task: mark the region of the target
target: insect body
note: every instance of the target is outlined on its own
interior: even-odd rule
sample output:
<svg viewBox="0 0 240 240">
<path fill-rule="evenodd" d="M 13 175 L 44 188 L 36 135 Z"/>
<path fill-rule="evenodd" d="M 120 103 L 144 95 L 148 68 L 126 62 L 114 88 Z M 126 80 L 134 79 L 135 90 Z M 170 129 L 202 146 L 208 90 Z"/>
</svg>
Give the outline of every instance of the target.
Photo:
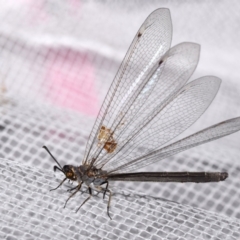
<svg viewBox="0 0 240 240">
<path fill-rule="evenodd" d="M 92 190 L 90 189 L 94 188 L 94 190 L 100 191 L 104 190 L 104 193 L 103 198 L 104 198 L 107 191 L 110 193 L 108 205 L 107 209 L 108 215 L 111 218 L 109 214 L 109 209 L 111 198 L 111 193 L 108 189 L 107 172 L 97 168 L 86 165 L 75 166 L 71 165 L 66 165 L 62 167 L 46 146 L 42 146 L 51 156 L 58 165 L 59 166 L 54 166 L 54 171 L 57 169 L 64 173 L 66 177 L 62 180 L 62 181 L 56 188 L 51 190 L 55 190 L 58 188 L 68 179 L 72 181 L 77 181 L 78 185 L 75 187 L 68 190 L 69 191 L 71 191 L 76 190 L 69 197 L 66 201 L 64 207 L 65 207 L 69 199 L 72 197 L 81 189 L 82 183 L 85 183 L 88 187 L 89 193 L 90 195 L 82 204 L 77 210 L 78 211 L 84 203 L 88 201 L 92 195 Z M 104 184 L 107 184 L 106 188 L 104 189 L 100 186 Z"/>
<path fill-rule="evenodd" d="M 187 83 L 198 63 L 200 48 L 199 44 L 185 42 L 170 48 L 172 33 L 171 17 L 168 9 L 158 9 L 149 15 L 138 31 L 116 75 L 103 103 L 87 143 L 84 157 L 80 166 L 66 165 L 62 167 L 46 147 L 44 147 L 49 153 L 57 164 L 54 168 L 60 170 L 66 176 L 56 189 L 67 179 L 77 182 L 77 186 L 69 190 L 71 194 L 65 203 L 79 191 L 83 183 L 88 187 L 89 196 L 77 210 L 92 196 L 92 189 L 103 193 L 103 198 L 107 192 L 109 196 L 108 205 L 108 216 L 111 197 L 111 192 L 108 187 L 110 181 L 142 181 L 165 182 L 216 182 L 225 180 L 228 176 L 227 172 L 136 172 L 136 170 L 188 149 L 228 135 L 240 130 L 240 117 L 227 120 L 207 128 L 170 144 L 167 143 L 188 128 L 200 117 L 212 102 L 219 89 L 221 80 L 213 76 L 207 76 Z"/>
</svg>

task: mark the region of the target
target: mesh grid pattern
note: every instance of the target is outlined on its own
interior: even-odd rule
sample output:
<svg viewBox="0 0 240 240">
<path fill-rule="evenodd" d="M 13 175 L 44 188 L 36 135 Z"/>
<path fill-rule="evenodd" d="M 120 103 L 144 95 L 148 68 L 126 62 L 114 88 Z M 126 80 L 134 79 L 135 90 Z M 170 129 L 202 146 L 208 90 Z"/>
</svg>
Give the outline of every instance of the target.
<svg viewBox="0 0 240 240">
<path fill-rule="evenodd" d="M 183 155 L 162 163 L 162 169 L 172 171 L 191 169 L 202 171 L 212 170 L 217 171 L 227 169 L 231 178 L 221 183 L 197 184 L 165 184 L 145 183 L 141 185 L 132 183 L 128 184 L 116 183 L 109 188 L 113 191 L 113 196 L 110 213 L 113 218 L 113 222 L 109 221 L 106 211 L 107 200 L 102 201 L 102 196 L 94 196 L 76 215 L 75 210 L 87 196 L 79 194 L 67 204 L 67 208 L 63 209 L 64 203 L 68 196 L 66 189 L 72 185 L 67 184 L 56 191 L 49 193 L 49 189 L 54 188 L 64 176 L 57 174 L 57 179 L 51 170 L 54 163 L 41 147 L 45 142 L 61 163 L 65 162 L 78 164 L 79 156 L 83 156 L 84 144 L 88 135 L 78 128 L 85 122 L 79 122 L 73 111 L 70 118 L 60 111 L 56 111 L 49 114 L 50 110 L 46 107 L 42 110 L 37 106 L 29 108 L 26 103 L 21 105 L 14 105 L 4 108 L 5 113 L 1 121 L 1 140 L 5 143 L 1 145 L 1 154 L 11 160 L 1 159 L 1 206 L 2 236 L 15 236 L 24 239 L 34 237 L 41 239 L 63 238 L 78 239 L 80 235 L 90 239 L 98 238 L 115 239 L 117 235 L 121 239 L 162 239 L 190 239 L 194 237 L 198 239 L 238 239 L 240 226 L 235 220 L 227 219 L 224 215 L 240 218 L 238 211 L 240 200 L 238 176 L 240 170 L 231 165 L 220 161 L 217 165 L 211 164 L 207 161 L 202 162 L 192 156 Z M 154 193 L 159 198 L 148 197 Z M 36 224 L 33 230 L 29 231 L 30 226 Z M 202 209 L 207 209 L 218 214 L 208 212 Z M 19 162 L 15 159 L 22 159 L 25 163 Z M 14 218 L 18 217 L 12 224 L 10 220 Z M 82 155 L 80 150 L 78 146 L 82 146 Z M 134 191 L 126 190 L 127 186 Z M 43 235 L 43 229 L 48 229 Z M 66 230 L 58 231 L 61 227 Z M 142 195 L 135 194 L 142 191 Z M 171 200 L 183 203 L 171 202 Z M 124 188 L 126 193 L 122 193 Z M 181 204 L 190 204 L 190 206 Z"/>
<path fill-rule="evenodd" d="M 220 77 L 223 81 L 220 91 L 211 108 L 186 134 L 192 133 L 210 125 L 240 115 L 239 102 L 240 91 L 238 62 L 240 37 L 237 24 L 240 5 L 237 1 L 231 5 L 226 1 L 203 1 L 201 5 L 187 1 L 179 6 L 178 1 L 156 3 L 152 0 L 144 4 L 137 0 L 127 4 L 120 2 L 111 3 L 70 1 L 60 4 L 56 1 L 39 1 L 42 3 L 25 3 L 21 6 L 14 1 L 0 2 L 0 48 L 1 52 L 0 87 L 8 91 L 0 93 L 0 155 L 1 159 L 0 202 L 0 239 L 165 239 L 239 239 L 240 199 L 240 185 L 238 180 L 240 172 L 239 158 L 240 154 L 238 133 L 217 141 L 177 155 L 142 170 L 147 171 L 228 171 L 229 177 L 225 182 L 204 184 L 150 183 L 115 183 L 109 187 L 114 192 L 110 211 L 113 221 L 109 220 L 106 211 L 107 199 L 103 200 L 101 195 L 95 196 L 75 215 L 75 210 L 87 196 L 79 194 L 68 202 L 67 208 L 63 209 L 64 203 L 68 196 L 66 191 L 68 184 L 53 192 L 48 191 L 61 181 L 62 175 L 54 175 L 52 169 L 54 163 L 41 147 L 46 144 L 57 159 L 63 164 L 78 164 L 82 161 L 87 140 L 96 116 L 106 92 L 133 37 L 143 20 L 155 9 L 161 7 L 170 7 L 173 24 L 173 45 L 183 41 L 192 41 L 201 44 L 201 57 L 194 78 L 210 74 Z"/>
<path fill-rule="evenodd" d="M 79 239 L 79 236 L 91 239 L 191 239 L 232 239 L 239 239 L 240 235 L 240 224 L 234 221 L 200 209 L 191 207 L 168 201 L 139 195 L 129 192 L 123 192 L 118 189 L 118 193 L 114 194 L 111 209 L 113 220 L 109 221 L 106 212 L 106 199 L 104 203 L 100 197 L 95 197 L 88 203 L 77 214 L 73 212 L 80 202 L 84 199 L 85 195 L 75 197 L 68 205 L 66 209 L 62 208 L 66 194 L 64 190 L 56 191 L 49 194 L 48 190 L 53 184 L 57 184 L 56 180 L 52 174 L 48 171 L 43 171 L 25 166 L 19 166 L 18 162 L 1 159 L 1 205 L 0 209 L 1 213 L 1 224 L 0 235 L 2 238 L 15 239 L 32 239 Z"/>
</svg>

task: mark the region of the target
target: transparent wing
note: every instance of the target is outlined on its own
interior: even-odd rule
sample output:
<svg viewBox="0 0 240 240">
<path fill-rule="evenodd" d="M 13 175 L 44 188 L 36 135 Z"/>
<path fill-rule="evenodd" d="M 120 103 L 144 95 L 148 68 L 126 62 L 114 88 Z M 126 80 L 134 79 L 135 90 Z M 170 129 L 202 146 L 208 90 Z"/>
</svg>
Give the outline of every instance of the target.
<svg viewBox="0 0 240 240">
<path fill-rule="evenodd" d="M 218 77 L 208 76 L 207 77 L 203 77 L 191 82 L 184 86 L 176 94 L 171 95 L 162 102 L 158 103 L 155 102 L 154 107 L 150 113 L 144 118 L 136 118 L 136 128 L 125 136 L 123 134 L 121 138 L 116 139 L 120 147 L 110 156 L 104 156 L 98 158 L 95 165 L 99 168 L 102 168 L 107 171 L 110 171 L 118 166 L 127 164 L 133 160 L 152 152 L 181 133 L 197 120 L 210 104 L 214 98 L 219 88 L 221 81 Z"/>
<path fill-rule="evenodd" d="M 129 108 L 123 106 L 119 114 L 115 116 L 113 125 L 111 126 L 103 124 L 102 126 L 106 127 L 104 131 L 100 131 L 98 138 L 94 140 L 95 144 L 93 145 L 91 154 L 89 156 L 89 160 L 93 159 L 93 162 L 96 167 L 101 167 L 111 160 L 112 162 L 121 150 L 120 158 L 124 160 L 127 155 L 127 151 L 121 151 L 122 149 L 132 139 L 143 130 L 148 123 L 171 101 L 172 101 L 193 73 L 198 63 L 200 47 L 198 44 L 190 43 L 182 43 L 172 48 L 164 55 L 162 64 L 157 64 L 153 67 L 151 75 L 144 86 L 138 94 L 135 100 Z M 112 132 L 111 139 L 104 139 L 104 134 L 105 132 L 107 137 L 110 132 Z M 108 148 L 112 147 L 113 151 L 103 151 L 103 146 Z M 145 146 L 146 149 L 154 147 L 147 143 Z M 99 136 L 104 140 L 103 144 L 99 144 L 100 141 Z M 149 136 L 150 132 L 148 132 L 146 136 Z"/>
<path fill-rule="evenodd" d="M 163 159 L 176 154 L 183 151 L 191 148 L 217 139 L 231 134 L 240 130 L 240 117 L 234 118 L 217 124 L 191 135 L 174 143 L 145 155 L 143 155 L 140 157 L 132 160 L 132 161 L 122 165 L 120 165 L 111 170 L 110 172 L 114 172 L 118 173 L 135 171 L 135 170 L 147 165 Z"/>
<path fill-rule="evenodd" d="M 91 155 L 102 147 L 101 142 L 106 142 L 106 138 L 110 138 L 110 130 L 116 121 L 121 125 L 121 119 L 124 115 L 131 107 L 136 100 L 137 97 L 148 81 L 150 76 L 152 75 L 154 66 L 160 61 L 170 46 L 172 34 L 172 27 L 170 13 L 168 9 L 158 9 L 151 13 L 144 22 L 137 33 L 120 67 L 110 88 L 99 113 L 89 138 L 86 148 L 84 162 L 85 164 L 92 159 Z M 146 91 L 143 96 L 147 98 L 151 91 Z M 104 148 L 110 151 L 106 144 Z M 133 110 L 137 112 L 138 108 Z M 110 146 L 113 147 L 114 143 Z M 142 105 L 136 105 L 140 107 Z"/>
</svg>

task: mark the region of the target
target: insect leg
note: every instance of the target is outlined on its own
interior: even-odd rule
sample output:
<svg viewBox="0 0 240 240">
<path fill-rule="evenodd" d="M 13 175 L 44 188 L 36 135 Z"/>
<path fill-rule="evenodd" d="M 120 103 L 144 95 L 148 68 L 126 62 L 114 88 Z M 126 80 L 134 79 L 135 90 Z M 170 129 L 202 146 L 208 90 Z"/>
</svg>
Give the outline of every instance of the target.
<svg viewBox="0 0 240 240">
<path fill-rule="evenodd" d="M 67 192 L 70 192 L 78 188 L 79 185 L 76 186 L 67 190 Z"/>
<path fill-rule="evenodd" d="M 105 196 L 105 195 L 108 189 L 108 185 L 109 185 L 108 181 L 106 181 L 101 184 L 102 185 L 106 183 L 106 188 L 104 189 L 103 198 L 104 200 Z"/>
<path fill-rule="evenodd" d="M 109 213 L 110 204 L 112 195 L 111 191 L 108 189 L 105 191 L 109 192 L 109 198 L 107 208 L 107 213 L 110 219 L 112 220 L 112 219 Z"/>
<path fill-rule="evenodd" d="M 67 178 L 64 178 L 61 182 L 56 188 L 52 189 L 49 190 L 52 191 L 58 189 L 64 182 Z"/>
<path fill-rule="evenodd" d="M 103 198 L 104 198 L 107 191 L 109 194 L 109 198 L 107 208 L 107 213 L 110 219 L 112 220 L 112 219 L 109 213 L 110 204 L 112 195 L 111 191 L 108 189 L 108 182 L 107 181 L 104 183 L 107 183 L 107 185 L 105 189 L 104 190 L 104 194 Z M 99 187 L 97 188 L 101 191 L 103 191 L 103 188 Z"/>
<path fill-rule="evenodd" d="M 85 200 L 76 211 L 77 213 L 81 207 L 90 199 L 92 195 L 92 191 L 90 187 L 88 188 L 89 192 L 89 197 L 86 199 Z"/>
<path fill-rule="evenodd" d="M 82 182 L 77 186 L 77 190 L 71 194 L 67 200 L 66 201 L 64 207 L 65 208 L 67 203 L 71 197 L 72 198 L 80 189 L 82 184 Z"/>
<path fill-rule="evenodd" d="M 62 172 L 63 172 L 63 170 L 56 166 L 53 167 L 54 173 L 57 169 Z"/>
</svg>

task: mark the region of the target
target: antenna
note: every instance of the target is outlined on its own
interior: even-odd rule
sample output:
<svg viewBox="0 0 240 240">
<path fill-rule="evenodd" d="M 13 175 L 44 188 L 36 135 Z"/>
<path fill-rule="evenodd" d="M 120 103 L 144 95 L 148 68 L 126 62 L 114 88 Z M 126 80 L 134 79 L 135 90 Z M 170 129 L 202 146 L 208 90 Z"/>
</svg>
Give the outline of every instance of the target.
<svg viewBox="0 0 240 240">
<path fill-rule="evenodd" d="M 54 171 L 56 171 L 56 169 L 57 169 L 63 172 L 64 173 L 62 166 L 60 164 L 56 159 L 51 153 L 47 147 L 45 146 L 42 147 L 49 153 L 49 154 L 52 158 L 58 165 L 60 167 L 54 166 Z"/>
</svg>

